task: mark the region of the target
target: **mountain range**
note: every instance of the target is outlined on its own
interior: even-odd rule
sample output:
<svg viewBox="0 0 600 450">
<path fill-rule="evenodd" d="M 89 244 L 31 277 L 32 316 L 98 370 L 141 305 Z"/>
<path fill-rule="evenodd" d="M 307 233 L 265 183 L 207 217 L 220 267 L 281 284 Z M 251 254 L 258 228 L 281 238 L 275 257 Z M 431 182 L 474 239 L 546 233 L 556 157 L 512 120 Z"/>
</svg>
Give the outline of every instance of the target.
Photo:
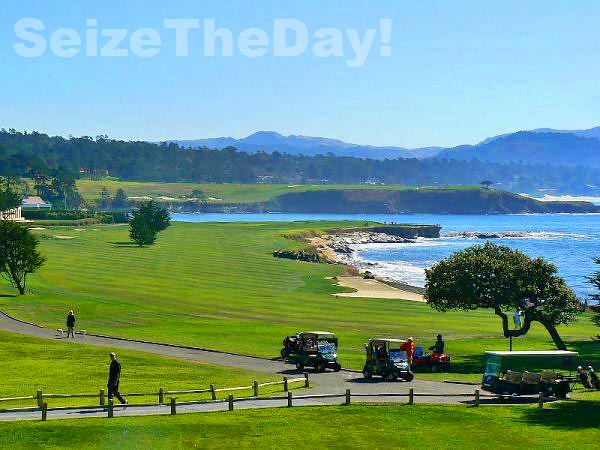
<svg viewBox="0 0 600 450">
<path fill-rule="evenodd" d="M 563 166 L 575 166 L 600 167 L 600 127 L 584 130 L 559 130 L 544 128 L 527 131 L 522 131 L 491 137 L 475 145 L 465 145 L 449 148 L 438 147 L 410 148 L 390 146 L 383 147 L 354 144 L 335 139 L 297 135 L 285 136 L 273 131 L 260 131 L 241 139 L 225 137 L 191 140 L 180 140 L 172 141 L 184 147 L 199 148 L 218 148 L 234 147 L 241 151 L 250 152 L 263 151 L 269 153 L 277 152 L 292 154 L 313 155 L 330 153 L 339 156 L 375 159 L 417 158 L 422 159 L 432 158 L 439 159 L 470 160 L 472 159 L 497 163 L 506 163 L 545 164 Z"/>
</svg>

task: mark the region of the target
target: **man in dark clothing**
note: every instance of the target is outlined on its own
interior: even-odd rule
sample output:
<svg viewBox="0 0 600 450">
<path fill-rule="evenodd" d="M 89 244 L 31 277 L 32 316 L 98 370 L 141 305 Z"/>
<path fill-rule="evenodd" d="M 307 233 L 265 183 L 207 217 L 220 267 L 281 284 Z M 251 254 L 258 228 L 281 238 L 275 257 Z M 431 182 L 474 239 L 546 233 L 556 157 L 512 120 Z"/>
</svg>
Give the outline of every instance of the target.
<svg viewBox="0 0 600 450">
<path fill-rule="evenodd" d="M 67 321 L 67 338 L 71 337 L 74 338 L 74 331 L 76 320 L 72 309 L 68 314 Z"/>
<path fill-rule="evenodd" d="M 119 392 L 119 386 L 121 371 L 121 365 L 118 361 L 114 352 L 111 352 L 110 355 L 111 362 L 109 372 L 109 378 L 107 386 L 108 388 L 108 397 L 110 401 L 115 396 L 122 404 L 126 405 L 128 402 L 123 398 Z"/>
<path fill-rule="evenodd" d="M 442 334 L 438 334 L 440 335 L 437 335 L 437 340 L 435 344 L 428 349 L 433 351 L 433 353 L 439 354 L 443 354 L 444 352 L 445 344 L 442 338 Z"/>
</svg>

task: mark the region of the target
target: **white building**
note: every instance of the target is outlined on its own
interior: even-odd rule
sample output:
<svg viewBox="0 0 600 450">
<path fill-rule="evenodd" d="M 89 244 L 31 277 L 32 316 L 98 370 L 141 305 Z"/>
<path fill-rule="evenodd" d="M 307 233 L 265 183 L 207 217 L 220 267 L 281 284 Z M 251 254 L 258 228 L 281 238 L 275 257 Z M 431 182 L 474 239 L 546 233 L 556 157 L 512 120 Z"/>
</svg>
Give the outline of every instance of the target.
<svg viewBox="0 0 600 450">
<path fill-rule="evenodd" d="M 24 218 L 22 216 L 22 209 L 21 207 L 17 207 L 17 208 L 6 211 L 0 211 L 0 220 L 7 220 L 11 221 L 20 222 L 24 221 Z"/>
</svg>

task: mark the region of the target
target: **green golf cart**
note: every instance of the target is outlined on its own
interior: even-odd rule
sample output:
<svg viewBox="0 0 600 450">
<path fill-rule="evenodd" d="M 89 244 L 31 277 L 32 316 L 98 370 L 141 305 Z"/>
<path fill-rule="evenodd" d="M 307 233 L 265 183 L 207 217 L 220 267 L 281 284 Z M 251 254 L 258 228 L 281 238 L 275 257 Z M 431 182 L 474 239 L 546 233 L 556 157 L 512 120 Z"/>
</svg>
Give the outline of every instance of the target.
<svg viewBox="0 0 600 450">
<path fill-rule="evenodd" d="M 482 389 L 495 394 L 516 396 L 521 395 L 530 395 L 542 393 L 546 396 L 553 396 L 557 398 L 565 398 L 571 390 L 571 385 L 576 379 L 570 375 L 577 366 L 579 353 L 570 351 L 487 351 L 486 356 L 486 365 L 482 383 Z M 570 373 L 566 376 L 564 372 Z"/>
<path fill-rule="evenodd" d="M 341 367 L 337 360 L 337 350 L 338 340 L 332 332 L 315 331 L 313 332 L 303 332 L 296 335 L 287 337 L 284 341 L 284 347 L 281 352 L 283 358 L 291 363 L 295 363 L 297 370 L 304 370 L 305 367 L 313 367 L 318 372 L 323 372 L 328 368 L 332 369 L 337 372 L 341 370 Z"/>
<path fill-rule="evenodd" d="M 379 376 L 388 381 L 395 381 L 399 378 L 409 382 L 414 379 L 414 375 L 411 370 L 406 352 L 399 349 L 406 341 L 397 339 L 377 338 L 373 338 L 365 345 L 366 355 L 366 362 L 362 372 L 365 379 L 371 379 L 374 375 Z"/>
</svg>

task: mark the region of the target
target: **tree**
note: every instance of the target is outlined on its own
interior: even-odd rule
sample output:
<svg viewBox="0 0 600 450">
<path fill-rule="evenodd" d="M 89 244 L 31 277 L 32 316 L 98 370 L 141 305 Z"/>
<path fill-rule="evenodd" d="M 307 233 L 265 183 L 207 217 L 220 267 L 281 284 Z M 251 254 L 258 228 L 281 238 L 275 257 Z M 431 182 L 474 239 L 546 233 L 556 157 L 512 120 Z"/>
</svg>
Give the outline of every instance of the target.
<svg viewBox="0 0 600 450">
<path fill-rule="evenodd" d="M 21 205 L 22 201 L 22 197 L 17 191 L 11 180 L 6 178 L 0 178 L 0 212 L 9 210 L 17 207 Z"/>
<path fill-rule="evenodd" d="M 36 237 L 26 228 L 14 222 L 8 221 L 0 221 L 0 274 L 6 279 L 18 290 L 20 295 L 24 295 L 26 291 L 27 281 L 28 274 L 32 273 L 42 266 L 45 260 L 37 251 L 36 247 L 39 243 Z"/>
<path fill-rule="evenodd" d="M 128 202 L 128 197 L 124 190 L 120 188 L 119 188 L 116 193 L 113 199 L 112 200 L 112 207 L 115 208 L 123 208 L 127 206 Z"/>
<path fill-rule="evenodd" d="M 504 336 L 508 338 L 526 335 L 533 321 L 541 323 L 547 330 L 558 349 L 567 349 L 555 326 L 573 322 L 580 309 L 580 304 L 575 294 L 557 274 L 557 267 L 541 258 L 532 259 L 521 252 L 507 247 L 488 243 L 465 249 L 440 262 L 426 272 L 427 283 L 425 296 L 429 305 L 438 311 L 460 310 L 491 309 L 501 318 Z M 514 311 L 518 309 L 524 314 L 522 329 L 510 330 L 507 311 Z"/>
<path fill-rule="evenodd" d="M 480 185 L 487 189 L 488 189 L 495 184 L 493 181 L 488 180 L 484 180 L 480 182 Z"/>
<path fill-rule="evenodd" d="M 110 203 L 110 193 L 104 185 L 100 193 L 100 198 L 98 202 L 101 209 L 106 209 L 109 207 Z"/>
<path fill-rule="evenodd" d="M 596 288 L 596 293 L 591 296 L 591 299 L 595 301 L 595 304 L 591 306 L 592 311 L 595 313 L 592 319 L 596 325 L 600 327 L 600 270 L 593 275 L 593 276 L 589 278 L 590 283 Z M 600 264 L 600 258 L 594 260 L 598 264 Z"/>
<path fill-rule="evenodd" d="M 146 203 L 141 203 L 137 209 L 132 214 L 130 221 L 130 238 L 141 247 L 145 245 L 152 245 L 155 241 L 158 233 L 164 230 L 170 226 L 170 218 L 168 212 L 155 203 L 151 201 Z"/>
</svg>

